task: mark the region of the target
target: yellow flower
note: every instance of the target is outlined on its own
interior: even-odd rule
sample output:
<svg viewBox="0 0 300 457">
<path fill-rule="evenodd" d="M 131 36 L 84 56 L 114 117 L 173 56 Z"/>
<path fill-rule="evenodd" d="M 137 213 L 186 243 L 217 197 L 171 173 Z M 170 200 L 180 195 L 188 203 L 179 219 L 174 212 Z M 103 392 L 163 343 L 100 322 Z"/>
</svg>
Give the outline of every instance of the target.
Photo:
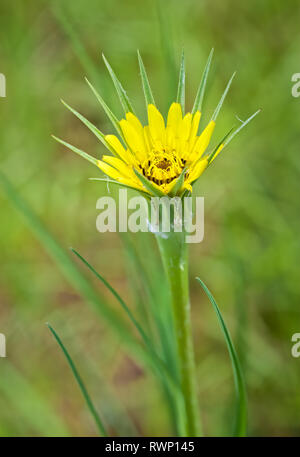
<svg viewBox="0 0 300 457">
<path fill-rule="evenodd" d="M 208 165 L 208 156 L 204 156 L 215 127 L 215 121 L 211 121 L 198 137 L 197 133 L 201 114 L 198 110 L 194 115 L 188 113 L 183 116 L 180 103 L 173 103 L 169 110 L 166 125 L 163 117 L 157 108 L 152 104 L 148 104 L 148 125 L 143 127 L 137 117 L 129 111 L 126 115 L 126 119 L 120 120 L 120 125 L 126 147 L 124 147 L 115 135 L 107 135 L 105 139 L 117 157 L 105 155 L 98 162 L 99 168 L 110 177 L 124 184 L 140 190 L 147 191 L 141 182 L 136 171 L 143 175 L 156 188 L 165 194 L 169 194 L 183 172 L 183 182 L 178 191 L 179 193 L 186 189 L 192 191 L 191 184 L 198 179 Z"/>
<path fill-rule="evenodd" d="M 60 139 L 53 137 L 58 141 L 97 166 L 116 183 L 139 190 L 148 195 L 183 195 L 187 192 L 192 192 L 192 185 L 201 175 L 221 151 L 241 129 L 253 119 L 259 111 L 255 113 L 240 125 L 234 132 L 230 131 L 208 154 L 207 151 L 215 126 L 216 120 L 231 84 L 234 74 L 230 79 L 209 123 L 200 134 L 198 134 L 202 103 L 204 95 L 208 73 L 212 57 L 213 49 L 207 61 L 198 90 L 192 112 L 184 113 L 185 97 L 185 74 L 184 53 L 182 56 L 177 95 L 177 101 L 172 104 L 169 110 L 166 122 L 156 106 L 149 83 L 145 68 L 139 53 L 138 54 L 141 75 L 148 115 L 148 125 L 143 126 L 135 114 L 130 101 L 124 89 L 104 56 L 104 61 L 111 76 L 125 113 L 125 119 L 119 121 L 90 82 L 87 82 L 112 123 L 119 136 L 111 135 L 105 135 L 94 125 L 83 116 L 64 102 L 65 106 L 79 118 L 97 137 L 113 155 L 105 155 L 99 160 L 79 149 Z"/>
</svg>

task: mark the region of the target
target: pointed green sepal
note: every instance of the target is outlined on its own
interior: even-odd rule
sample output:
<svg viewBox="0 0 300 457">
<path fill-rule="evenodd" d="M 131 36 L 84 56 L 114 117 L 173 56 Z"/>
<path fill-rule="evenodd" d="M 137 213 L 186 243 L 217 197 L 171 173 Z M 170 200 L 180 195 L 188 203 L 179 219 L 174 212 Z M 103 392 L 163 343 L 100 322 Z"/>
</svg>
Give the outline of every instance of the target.
<svg viewBox="0 0 300 457">
<path fill-rule="evenodd" d="M 145 100 L 146 104 L 146 109 L 150 103 L 151 104 L 155 105 L 154 97 L 153 96 L 149 82 L 145 67 L 143 63 L 142 58 L 138 50 L 138 57 L 140 72 Z"/>
<path fill-rule="evenodd" d="M 93 124 L 82 115 L 70 106 L 63 100 L 61 98 L 61 101 L 65 107 L 73 113 L 82 123 L 86 125 L 89 129 L 104 145 L 104 146 L 108 147 L 108 145 L 105 139 L 105 135 Z"/>
<path fill-rule="evenodd" d="M 92 156 L 91 156 L 83 151 L 70 144 L 59 138 L 53 135 L 51 136 L 57 141 L 65 146 L 74 152 L 92 163 L 97 166 L 98 164 L 98 160 Z"/>
<path fill-rule="evenodd" d="M 117 132 L 121 137 L 123 140 L 123 134 L 121 128 L 119 124 L 119 121 L 115 115 L 114 115 L 101 96 L 87 78 L 85 78 L 86 81 L 104 110 L 107 116 L 113 125 Z"/>
<path fill-rule="evenodd" d="M 175 181 L 174 185 L 173 186 L 169 192 L 169 195 L 172 196 L 172 197 L 177 195 L 182 187 L 182 186 L 184 182 L 185 174 L 187 170 L 188 169 L 184 168 L 179 176 Z"/>
<path fill-rule="evenodd" d="M 104 182 L 108 184 L 114 184 L 119 186 L 122 187 L 139 192 L 144 194 L 145 196 L 150 197 L 149 194 L 144 191 L 120 182 L 107 178 L 89 178 L 90 181 L 97 181 Z"/>
<path fill-rule="evenodd" d="M 185 61 L 184 50 L 182 50 L 181 61 L 180 67 L 179 78 L 177 94 L 177 103 L 180 103 L 182 109 L 182 113 L 184 116 L 185 110 Z"/>
<path fill-rule="evenodd" d="M 210 164 L 213 159 L 219 148 L 222 144 L 225 145 L 225 142 L 226 140 L 229 136 L 233 129 L 232 127 L 230 130 L 223 138 L 219 143 L 213 150 L 209 155 L 208 158 L 208 164 Z"/>
<path fill-rule="evenodd" d="M 233 79 L 236 73 L 237 72 L 234 72 L 227 85 L 216 108 L 214 112 L 211 120 L 216 121 L 218 115 L 220 111 L 227 94 L 231 85 Z"/>
<path fill-rule="evenodd" d="M 229 143 L 234 137 L 237 134 L 255 117 L 256 117 L 256 115 L 260 113 L 261 109 L 259 109 L 253 114 L 236 129 L 227 139 L 224 143 L 224 145 L 228 145 Z"/>
<path fill-rule="evenodd" d="M 121 83 L 117 77 L 115 73 L 104 55 L 102 53 L 102 57 L 107 68 L 109 72 L 116 90 L 122 106 L 126 115 L 127 112 L 130 112 L 134 114 L 134 110 L 129 98 Z"/>
<path fill-rule="evenodd" d="M 194 114 L 199 110 L 200 112 L 202 108 L 203 98 L 204 98 L 207 81 L 208 76 L 212 59 L 214 50 L 214 48 L 212 48 L 212 49 L 207 60 L 207 62 L 204 70 L 202 76 L 198 89 L 194 104 L 192 111 L 192 114 Z"/>
<path fill-rule="evenodd" d="M 135 169 L 134 170 L 133 168 L 134 172 L 139 179 L 141 183 L 142 183 L 146 190 L 158 197 L 161 197 L 166 196 L 159 188 L 152 184 L 152 182 L 150 181 L 139 172 Z"/>
</svg>

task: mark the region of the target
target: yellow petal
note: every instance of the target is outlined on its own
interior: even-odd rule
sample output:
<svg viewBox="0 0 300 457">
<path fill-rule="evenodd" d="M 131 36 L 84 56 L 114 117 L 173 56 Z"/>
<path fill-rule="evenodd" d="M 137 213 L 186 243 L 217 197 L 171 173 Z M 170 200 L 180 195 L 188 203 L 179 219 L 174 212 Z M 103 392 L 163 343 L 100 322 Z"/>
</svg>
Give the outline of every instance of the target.
<svg viewBox="0 0 300 457">
<path fill-rule="evenodd" d="M 175 146 L 175 138 L 173 130 L 173 126 L 172 128 L 169 124 L 166 129 L 166 140 L 167 146 L 171 149 L 173 149 Z"/>
<path fill-rule="evenodd" d="M 182 114 L 181 105 L 178 103 L 172 103 L 168 113 L 167 124 L 167 126 L 171 128 L 173 131 L 175 137 L 179 135 L 179 127 L 180 123 L 182 120 Z"/>
<path fill-rule="evenodd" d="M 114 179 L 119 180 L 119 178 L 122 178 L 119 171 L 112 167 L 106 163 L 100 160 L 99 160 L 97 164 L 98 166 L 105 174 Z"/>
<path fill-rule="evenodd" d="M 125 149 L 119 140 L 115 135 L 107 135 L 106 134 L 105 139 L 107 142 L 121 159 L 126 163 L 132 163 L 132 155 L 129 150 L 125 150 Z"/>
<path fill-rule="evenodd" d="M 188 190 L 188 191 L 192 192 L 192 187 L 189 183 L 185 182 L 183 186 L 183 188 Z"/>
<path fill-rule="evenodd" d="M 188 139 L 190 135 L 191 125 L 192 119 L 192 115 L 191 113 L 187 113 L 182 120 L 180 124 L 179 131 L 179 135 L 180 143 L 179 141 L 180 147 L 180 153 L 181 157 L 185 159 L 188 155 L 189 149 Z"/>
<path fill-rule="evenodd" d="M 192 152 L 191 160 L 196 160 L 202 156 L 206 149 L 209 143 L 215 127 L 215 123 L 214 121 L 210 121 L 206 128 L 204 130 L 198 138 L 195 144 L 194 149 Z"/>
<path fill-rule="evenodd" d="M 159 141 L 164 142 L 165 140 L 165 125 L 163 117 L 156 107 L 152 104 L 148 104 L 148 119 L 150 132 L 152 137 L 155 141 Z"/>
<path fill-rule="evenodd" d="M 191 113 L 187 113 L 180 124 L 180 136 L 181 140 L 185 141 L 188 140 L 188 139 L 190 135 L 192 119 L 192 115 Z"/>
<path fill-rule="evenodd" d="M 138 181 L 134 181 L 125 177 L 120 175 L 120 174 L 116 169 L 104 162 L 100 160 L 98 162 L 98 167 L 108 176 L 121 183 L 138 190 L 142 190 L 145 192 L 149 193 Z"/>
<path fill-rule="evenodd" d="M 133 172 L 132 173 L 132 168 L 126 164 L 121 160 L 117 158 L 112 156 L 104 155 L 102 158 L 103 161 L 111 165 L 116 169 L 123 175 L 130 178 L 133 176 L 131 175 L 135 176 Z"/>
<path fill-rule="evenodd" d="M 224 147 L 226 145 L 222 144 L 218 147 L 218 148 L 213 158 L 212 158 L 211 162 L 213 162 L 217 156 L 221 151 Z"/>
<path fill-rule="evenodd" d="M 201 115 L 200 111 L 197 111 L 194 115 L 192 120 L 190 133 L 189 142 L 189 150 L 192 150 L 194 146 L 199 126 Z"/>
<path fill-rule="evenodd" d="M 133 113 L 129 112 L 127 113 L 126 114 L 126 118 L 129 123 L 136 129 L 137 133 L 139 133 L 142 137 L 143 135 L 143 127 L 140 121 L 139 120 Z"/>
<path fill-rule="evenodd" d="M 198 160 L 196 164 L 192 167 L 189 175 L 186 181 L 186 183 L 191 183 L 198 179 L 203 172 L 204 172 L 208 165 L 208 160 L 207 158 L 203 158 L 203 159 Z"/>
<path fill-rule="evenodd" d="M 136 175 L 131 167 L 125 164 L 119 159 L 115 157 L 106 155 L 102 157 L 103 161 L 111 165 L 118 171 L 119 171 L 122 176 L 129 179 L 132 183 L 136 183 L 138 184 L 140 182 Z"/>
<path fill-rule="evenodd" d="M 153 149 L 153 140 L 152 140 L 149 128 L 149 126 L 145 126 L 144 129 L 144 139 L 147 150 L 150 151 Z"/>
<path fill-rule="evenodd" d="M 122 119 L 120 123 L 121 128 L 124 135 L 125 140 L 129 147 L 135 154 L 139 159 L 139 160 L 143 160 L 146 157 L 145 148 L 144 138 L 140 135 L 138 133 L 131 123 L 126 120 Z"/>
</svg>

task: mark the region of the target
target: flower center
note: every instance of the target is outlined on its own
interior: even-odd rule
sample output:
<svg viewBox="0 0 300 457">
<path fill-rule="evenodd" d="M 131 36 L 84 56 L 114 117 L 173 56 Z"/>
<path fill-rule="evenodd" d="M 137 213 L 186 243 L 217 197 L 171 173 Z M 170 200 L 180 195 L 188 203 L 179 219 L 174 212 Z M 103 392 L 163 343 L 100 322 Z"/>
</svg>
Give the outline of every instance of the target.
<svg viewBox="0 0 300 457">
<path fill-rule="evenodd" d="M 141 167 L 144 176 L 155 183 L 161 185 L 168 184 L 178 177 L 181 173 L 185 165 L 186 160 L 180 159 L 175 149 L 171 150 L 163 149 L 160 150 L 152 149 L 147 158 L 143 163 Z"/>
</svg>

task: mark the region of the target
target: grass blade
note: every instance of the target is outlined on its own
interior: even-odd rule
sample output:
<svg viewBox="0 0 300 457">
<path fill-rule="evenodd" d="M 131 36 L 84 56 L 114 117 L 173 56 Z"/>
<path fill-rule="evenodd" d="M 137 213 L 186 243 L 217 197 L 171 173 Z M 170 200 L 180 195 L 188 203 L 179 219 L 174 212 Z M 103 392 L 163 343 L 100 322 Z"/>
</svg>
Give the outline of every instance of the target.
<svg viewBox="0 0 300 457">
<path fill-rule="evenodd" d="M 72 145 L 57 137 L 53 135 L 51 136 L 58 142 L 62 144 L 74 152 L 92 163 L 97 166 L 98 162 L 98 160 L 92 156 L 91 156 L 83 151 Z"/>
<path fill-rule="evenodd" d="M 233 79 L 236 73 L 237 72 L 234 72 L 227 85 L 216 108 L 213 114 L 212 119 L 214 121 L 216 121 L 218 115 L 220 111 L 227 94 L 231 85 Z"/>
<path fill-rule="evenodd" d="M 182 112 L 183 116 L 185 112 L 185 59 L 184 50 L 182 50 L 181 63 L 180 67 L 179 78 L 177 94 L 177 98 L 176 102 L 181 104 Z"/>
<path fill-rule="evenodd" d="M 101 96 L 91 83 L 89 81 L 86 77 L 85 79 L 86 81 L 89 86 L 93 92 L 97 99 L 101 105 L 107 116 L 111 122 L 118 134 L 123 138 L 123 134 L 121 128 L 119 124 L 119 120 L 117 118 L 112 112 Z"/>
<path fill-rule="evenodd" d="M 196 279 L 200 284 L 210 301 L 213 306 L 220 324 L 223 333 L 225 338 L 232 364 L 237 400 L 236 422 L 235 427 L 235 432 L 234 436 L 245 436 L 247 427 L 247 397 L 245 383 L 239 360 L 228 330 L 224 321 L 222 315 L 218 306 L 213 296 L 209 290 L 201 279 L 197 277 Z"/>
<path fill-rule="evenodd" d="M 47 326 L 53 335 L 58 344 L 62 350 L 77 382 L 84 398 L 92 416 L 93 417 L 101 435 L 107 437 L 108 435 L 106 430 L 95 408 L 91 399 L 83 382 L 73 361 L 69 353 L 56 332 L 48 322 Z"/>
<path fill-rule="evenodd" d="M 102 55 L 103 59 L 106 66 L 109 72 L 120 100 L 122 106 L 124 110 L 125 114 L 129 112 L 130 112 L 134 114 L 134 110 L 127 94 L 117 77 L 109 63 L 105 57 L 103 53 Z"/>
<path fill-rule="evenodd" d="M 203 98 L 204 98 L 207 81 L 208 76 L 212 59 L 214 50 L 214 48 L 212 48 L 212 49 L 207 60 L 205 68 L 203 72 L 202 76 L 198 89 L 195 100 L 194 105 L 192 110 L 192 114 L 195 114 L 197 110 L 201 111 L 202 109 Z"/>
<path fill-rule="evenodd" d="M 149 82 L 144 64 L 143 63 L 142 58 L 138 50 L 138 57 L 140 72 L 145 100 L 146 104 L 146 109 L 150 103 L 151 104 L 155 105 L 154 97 L 153 96 Z"/>
</svg>

